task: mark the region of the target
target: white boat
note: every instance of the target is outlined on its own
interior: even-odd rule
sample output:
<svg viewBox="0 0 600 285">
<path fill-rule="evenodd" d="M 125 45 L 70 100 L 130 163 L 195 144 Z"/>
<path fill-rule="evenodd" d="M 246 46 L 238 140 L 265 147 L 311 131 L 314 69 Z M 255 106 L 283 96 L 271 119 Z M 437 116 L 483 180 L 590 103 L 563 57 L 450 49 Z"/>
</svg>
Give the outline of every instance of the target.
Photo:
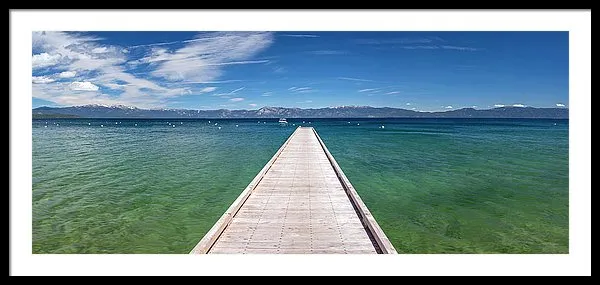
<svg viewBox="0 0 600 285">
<path fill-rule="evenodd" d="M 280 118 L 278 122 L 281 124 L 287 124 L 288 123 L 286 119 L 284 118 Z"/>
</svg>

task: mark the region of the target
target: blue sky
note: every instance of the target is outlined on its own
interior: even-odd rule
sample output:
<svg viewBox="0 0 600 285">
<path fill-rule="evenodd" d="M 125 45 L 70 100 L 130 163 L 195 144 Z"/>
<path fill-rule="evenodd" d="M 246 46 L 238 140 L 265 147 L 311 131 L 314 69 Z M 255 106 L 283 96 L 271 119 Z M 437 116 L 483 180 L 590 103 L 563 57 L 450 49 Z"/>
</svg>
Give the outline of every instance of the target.
<svg viewBox="0 0 600 285">
<path fill-rule="evenodd" d="M 485 109 L 500 106 L 568 107 L 568 32 L 200 32 L 100 32 L 78 33 L 56 32 L 33 32 L 32 67 L 33 107 L 95 104 L 136 106 L 142 108 L 229 109 L 256 109 L 266 106 L 313 108 L 354 105 L 385 106 L 427 111 L 449 110 L 470 107 Z"/>
</svg>

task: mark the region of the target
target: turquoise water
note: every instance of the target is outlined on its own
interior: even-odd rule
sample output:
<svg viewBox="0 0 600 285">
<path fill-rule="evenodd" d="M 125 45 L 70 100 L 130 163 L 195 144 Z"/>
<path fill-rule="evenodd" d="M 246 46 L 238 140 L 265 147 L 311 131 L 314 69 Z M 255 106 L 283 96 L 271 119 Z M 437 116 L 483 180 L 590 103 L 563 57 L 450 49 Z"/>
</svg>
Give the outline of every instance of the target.
<svg viewBox="0 0 600 285">
<path fill-rule="evenodd" d="M 568 120 L 414 119 L 306 119 L 317 131 L 398 251 L 402 253 L 568 253 Z M 293 123 L 301 124 L 303 119 L 289 119 L 289 126 L 280 126 L 275 119 L 249 120 L 200 120 L 57 119 L 33 121 L 33 253 L 187 253 L 203 236 L 294 130 Z"/>
</svg>

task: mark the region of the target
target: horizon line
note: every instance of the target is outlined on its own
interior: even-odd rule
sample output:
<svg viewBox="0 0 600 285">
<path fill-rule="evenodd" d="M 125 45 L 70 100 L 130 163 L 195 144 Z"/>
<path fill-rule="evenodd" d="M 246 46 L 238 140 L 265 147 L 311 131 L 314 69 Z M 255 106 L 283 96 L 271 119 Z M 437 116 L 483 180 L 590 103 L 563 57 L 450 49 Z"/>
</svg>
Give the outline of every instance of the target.
<svg viewBox="0 0 600 285">
<path fill-rule="evenodd" d="M 220 110 L 237 111 L 248 111 L 259 110 L 265 108 L 273 108 L 296 109 L 306 110 L 344 108 L 352 107 L 355 108 L 387 108 L 403 110 L 422 113 L 443 113 L 467 109 L 480 110 L 489 110 L 507 108 L 515 108 L 553 109 L 570 109 L 566 106 L 562 107 L 557 106 L 553 107 L 516 106 L 509 105 L 498 107 L 491 107 L 486 109 L 482 108 L 464 107 L 460 108 L 436 111 L 415 110 L 398 107 L 382 106 L 384 107 L 375 107 L 367 105 L 351 105 L 333 106 L 309 108 L 293 107 L 271 106 L 265 106 L 255 109 L 229 109 L 225 108 L 215 109 L 198 109 L 176 108 L 169 108 L 165 107 L 159 108 L 140 108 L 135 106 L 119 104 L 114 104 L 110 105 L 104 104 L 87 104 L 83 105 L 61 106 L 40 106 L 31 109 L 34 110 L 40 108 L 59 108 L 82 107 L 101 107 L 112 108 L 116 107 L 123 108 L 121 107 L 132 108 L 142 110 L 178 110 L 201 111 L 216 111 Z"/>
</svg>

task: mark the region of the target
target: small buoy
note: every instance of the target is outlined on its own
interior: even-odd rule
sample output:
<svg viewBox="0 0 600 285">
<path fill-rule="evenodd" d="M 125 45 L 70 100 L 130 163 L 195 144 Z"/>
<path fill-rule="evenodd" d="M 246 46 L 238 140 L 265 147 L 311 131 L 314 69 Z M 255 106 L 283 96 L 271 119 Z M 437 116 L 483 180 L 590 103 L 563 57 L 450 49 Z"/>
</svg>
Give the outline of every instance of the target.
<svg viewBox="0 0 600 285">
<path fill-rule="evenodd" d="M 301 122 L 304 123 L 305 123 L 305 121 Z"/>
<path fill-rule="evenodd" d="M 259 123 L 260 123 L 260 121 L 256 122 Z"/>
<path fill-rule="evenodd" d="M 208 123 L 210 124 L 211 122 L 209 119 Z"/>
<path fill-rule="evenodd" d="M 118 124 L 118 122 L 115 122 L 115 124 Z"/>
<path fill-rule="evenodd" d="M 266 124 L 266 122 L 263 122 L 263 124 Z"/>
<path fill-rule="evenodd" d="M 350 122 L 347 123 L 350 124 Z"/>
<path fill-rule="evenodd" d="M 58 122 L 56 125 L 57 126 L 59 126 Z"/>
<path fill-rule="evenodd" d="M 386 127 L 382 125 L 381 128 L 384 129 Z"/>
<path fill-rule="evenodd" d="M 554 123 L 555 127 L 557 124 L 558 123 Z"/>
<path fill-rule="evenodd" d="M 137 123 L 134 125 L 137 126 Z"/>
<path fill-rule="evenodd" d="M 310 124 L 311 124 L 310 120 L 309 123 Z"/>
<path fill-rule="evenodd" d="M 214 124 L 215 126 L 219 124 L 217 123 Z"/>
<path fill-rule="evenodd" d="M 357 126 L 360 126 L 360 123 L 357 123 Z"/>
<path fill-rule="evenodd" d="M 220 125 L 218 128 L 219 129 L 221 129 Z"/>
<path fill-rule="evenodd" d="M 180 122 L 181 126 L 183 123 L 184 122 Z"/>
<path fill-rule="evenodd" d="M 47 128 L 47 125 L 44 127 Z"/>
<path fill-rule="evenodd" d="M 175 127 L 174 123 L 172 126 L 173 127 Z"/>
<path fill-rule="evenodd" d="M 237 123 L 235 126 L 238 127 Z"/>
<path fill-rule="evenodd" d="M 292 125 L 295 126 L 295 124 Z"/>
<path fill-rule="evenodd" d="M 101 126 L 102 127 L 103 127 L 102 123 Z"/>
</svg>

